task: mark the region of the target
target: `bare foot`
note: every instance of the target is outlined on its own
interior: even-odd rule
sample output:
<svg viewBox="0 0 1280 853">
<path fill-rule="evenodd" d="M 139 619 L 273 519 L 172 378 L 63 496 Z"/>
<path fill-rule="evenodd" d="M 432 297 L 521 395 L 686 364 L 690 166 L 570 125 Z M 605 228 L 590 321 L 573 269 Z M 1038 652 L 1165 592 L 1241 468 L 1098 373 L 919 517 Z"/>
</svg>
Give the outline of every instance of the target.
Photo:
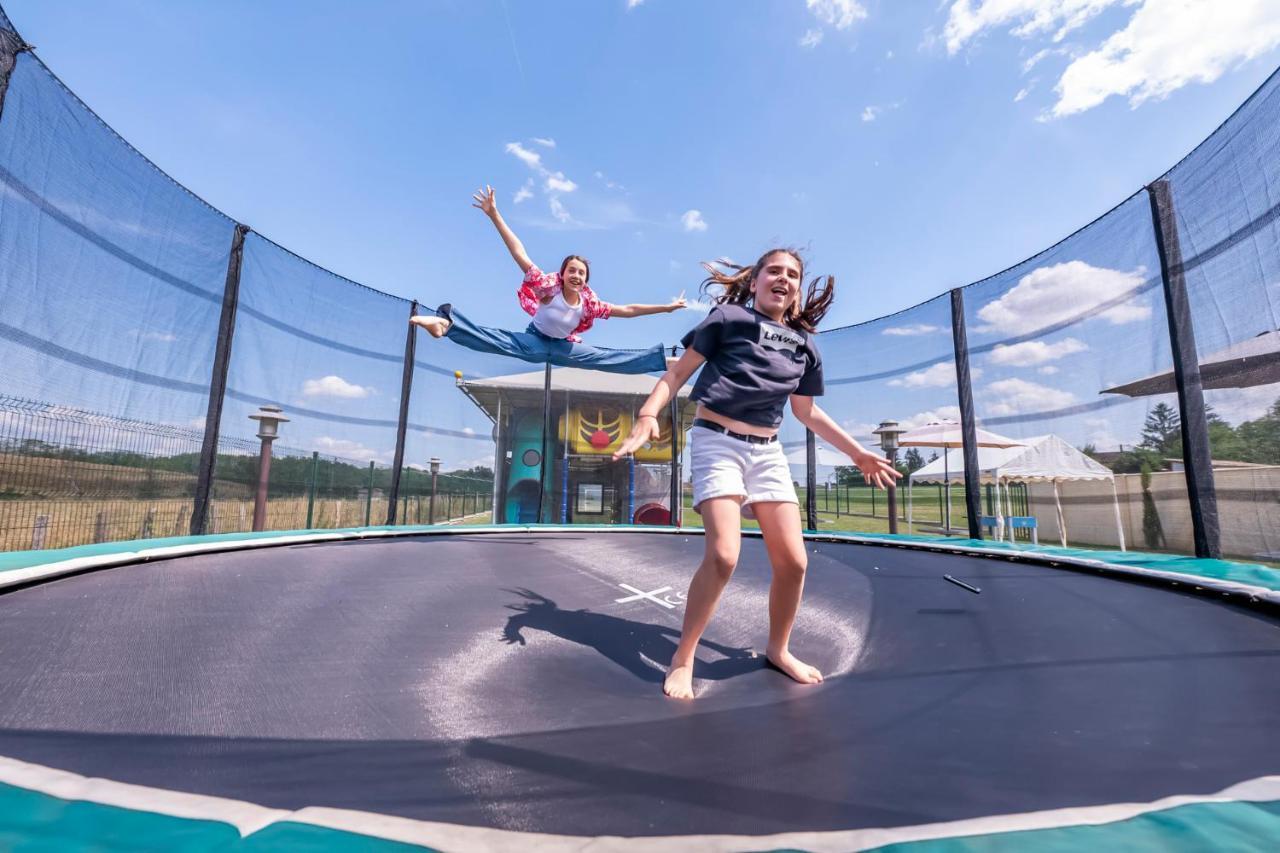
<svg viewBox="0 0 1280 853">
<path fill-rule="evenodd" d="M 679 699 L 694 699 L 694 693 L 692 687 L 692 664 L 670 668 L 665 680 L 663 690 L 668 697 Z"/>
<path fill-rule="evenodd" d="M 442 317 L 432 316 L 415 316 L 410 319 L 410 322 L 423 328 L 434 338 L 441 338 L 446 334 L 451 324 L 448 320 Z"/>
<path fill-rule="evenodd" d="M 776 653 L 771 651 L 767 653 L 768 660 L 777 668 L 798 682 L 808 684 L 814 684 L 823 682 L 823 676 L 818 669 L 799 660 L 787 650 Z"/>
</svg>

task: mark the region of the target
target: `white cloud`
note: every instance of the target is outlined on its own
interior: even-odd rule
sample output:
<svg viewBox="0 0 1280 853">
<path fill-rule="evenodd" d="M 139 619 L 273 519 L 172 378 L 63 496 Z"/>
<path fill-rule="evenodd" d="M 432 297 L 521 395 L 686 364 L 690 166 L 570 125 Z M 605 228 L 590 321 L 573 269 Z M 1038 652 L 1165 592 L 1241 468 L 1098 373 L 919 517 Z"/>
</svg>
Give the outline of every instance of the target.
<svg viewBox="0 0 1280 853">
<path fill-rule="evenodd" d="M 177 341 L 178 337 L 173 332 L 162 332 L 158 331 L 144 332 L 140 330 L 132 330 L 132 334 L 136 336 L 143 341 L 153 341 L 163 343 L 172 343 Z"/>
<path fill-rule="evenodd" d="M 1038 369 L 1038 373 L 1045 375 L 1053 375 L 1059 373 L 1059 368 L 1053 365 L 1046 365 Z"/>
<path fill-rule="evenodd" d="M 847 29 L 859 20 L 865 19 L 868 13 L 863 5 L 857 0 L 806 0 L 806 5 L 810 12 L 822 22 L 839 30 Z"/>
<path fill-rule="evenodd" d="M 1020 102 L 1025 99 L 1031 90 L 1030 86 L 1020 89 L 1013 99 L 1015 103 Z"/>
<path fill-rule="evenodd" d="M 942 331 L 941 327 L 935 325 L 925 324 L 910 324 L 905 326 L 890 327 L 883 330 L 882 334 L 888 336 L 921 336 L 936 333 Z"/>
<path fill-rule="evenodd" d="M 530 168 L 538 170 L 542 169 L 541 155 L 526 148 L 517 142 L 510 142 L 505 147 L 505 151 L 511 154 L 523 162 Z"/>
<path fill-rule="evenodd" d="M 531 177 L 517 192 L 513 198 L 513 204 L 518 204 L 532 197 L 533 180 Z"/>
<path fill-rule="evenodd" d="M 949 361 L 940 362 L 922 370 L 910 373 L 899 379 L 890 380 L 887 384 L 896 387 L 916 388 L 953 386 L 956 381 L 955 365 Z M 971 379 L 976 380 L 982 375 L 982 370 L 977 368 L 970 368 Z"/>
<path fill-rule="evenodd" d="M 992 401 L 985 409 L 985 414 L 992 416 L 1002 416 L 1028 412 L 1046 411 L 1066 407 L 1075 402 L 1076 398 L 1072 393 L 1016 378 L 994 381 L 982 387 L 979 393 L 984 397 Z"/>
<path fill-rule="evenodd" d="M 572 221 L 572 217 L 564 207 L 558 197 L 553 197 L 549 199 L 549 208 L 552 214 L 558 222 L 566 224 Z"/>
<path fill-rule="evenodd" d="M 1009 291 L 981 308 L 977 316 L 988 325 L 978 327 L 976 331 L 1020 334 L 1051 326 L 1118 297 L 1138 287 L 1145 280 L 1145 269 L 1141 267 L 1131 273 L 1095 266 L 1075 260 L 1036 269 L 1026 275 Z M 1146 319 L 1152 314 L 1150 307 L 1131 299 L 1102 311 L 1098 316 L 1115 326 Z"/>
<path fill-rule="evenodd" d="M 943 406 L 936 409 L 920 412 L 900 421 L 900 427 L 910 430 L 931 423 L 942 422 L 958 422 L 960 418 L 960 410 L 958 406 Z"/>
<path fill-rule="evenodd" d="M 1229 389 L 1205 389 L 1204 394 L 1205 402 L 1223 419 L 1236 426 L 1247 420 L 1255 420 L 1263 416 L 1280 397 L 1280 382 L 1275 384 Z"/>
<path fill-rule="evenodd" d="M 692 209 L 685 212 L 681 217 L 681 224 L 686 232 L 704 232 L 708 230 L 708 226 L 703 217 L 702 212 L 696 209 Z"/>
<path fill-rule="evenodd" d="M 954 55 L 969 41 L 988 29 L 1016 24 L 1011 31 L 1017 36 L 1027 38 L 1054 31 L 1050 40 L 1057 42 L 1107 8 L 1122 2 L 1128 5 L 1142 0 L 956 0 L 952 3 L 944 32 L 948 52 Z"/>
<path fill-rule="evenodd" d="M 810 29 L 801 37 L 798 43 L 802 48 L 810 49 L 814 48 L 822 42 L 825 33 L 820 29 Z"/>
<path fill-rule="evenodd" d="M 629 11 L 643 4 L 646 0 L 627 0 L 626 5 L 627 10 Z"/>
<path fill-rule="evenodd" d="M 313 441 L 312 449 L 326 454 L 364 462 L 375 461 L 386 461 L 391 459 L 393 455 L 390 451 L 379 452 L 360 443 L 352 440 L 335 438 L 328 436 L 320 436 Z"/>
<path fill-rule="evenodd" d="M 1087 350 L 1088 346 L 1074 338 L 1066 338 L 1053 344 L 1042 341 L 1028 341 L 1010 345 L 997 345 L 990 354 L 989 361 L 994 364 L 1022 367 L 1030 367 L 1050 362 L 1071 354 Z"/>
<path fill-rule="evenodd" d="M 895 57 L 894 51 L 890 49 L 891 50 L 887 50 L 885 56 L 886 60 L 891 60 Z"/>
<path fill-rule="evenodd" d="M 332 397 L 346 399 L 362 399 L 371 395 L 374 389 L 350 383 L 336 375 L 330 375 L 317 379 L 309 379 L 304 382 L 302 392 L 305 397 Z"/>
<path fill-rule="evenodd" d="M 533 142 L 541 146 L 554 149 L 557 143 L 554 138 L 532 137 Z"/>
<path fill-rule="evenodd" d="M 545 187 L 548 192 L 567 193 L 577 190 L 577 184 L 570 180 L 561 172 L 556 172 L 547 175 Z"/>
<path fill-rule="evenodd" d="M 954 55 L 986 30 L 1006 28 L 1017 38 L 1045 38 L 1056 44 L 1110 7 L 1136 7 L 1123 28 L 1112 32 L 1090 51 L 1061 47 L 1040 49 L 1022 64 L 1024 74 L 1052 54 L 1073 57 L 1055 86 L 1056 102 L 1041 118 L 1057 118 L 1089 110 L 1114 95 L 1127 97 L 1132 107 L 1164 97 L 1191 83 L 1211 83 L 1231 68 L 1280 46 L 1280 11 L 1273 0 L 1045 0 L 953 0 L 943 32 L 949 55 Z"/>
<path fill-rule="evenodd" d="M 861 114 L 861 120 L 864 122 L 874 122 L 883 111 L 883 107 L 872 105 L 870 105 L 865 107 Z"/>
<path fill-rule="evenodd" d="M 1065 70 L 1055 89 L 1058 99 L 1051 112 L 1055 118 L 1089 110 L 1113 95 L 1127 96 L 1131 107 L 1136 107 L 1149 100 L 1162 98 L 1191 83 L 1212 83 L 1229 69 L 1280 46 L 1280 11 L 1275 0 L 1145 0 L 1124 29 L 1108 37 L 1099 48 L 1075 59 Z"/>
</svg>

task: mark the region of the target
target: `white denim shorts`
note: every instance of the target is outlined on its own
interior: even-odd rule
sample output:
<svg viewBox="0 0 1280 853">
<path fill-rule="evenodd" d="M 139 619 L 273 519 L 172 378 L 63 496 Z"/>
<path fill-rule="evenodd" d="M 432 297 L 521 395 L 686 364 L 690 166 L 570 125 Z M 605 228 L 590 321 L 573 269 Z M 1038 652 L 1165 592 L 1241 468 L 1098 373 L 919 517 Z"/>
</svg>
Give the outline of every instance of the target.
<svg viewBox="0 0 1280 853">
<path fill-rule="evenodd" d="M 750 505 L 756 502 L 788 502 L 798 504 L 798 499 L 787 461 L 780 441 L 763 444 L 751 443 L 695 425 L 691 430 L 691 469 L 693 485 L 693 508 L 697 513 L 702 502 L 711 498 L 726 496 L 741 496 L 742 514 L 748 518 L 755 517 Z"/>
</svg>

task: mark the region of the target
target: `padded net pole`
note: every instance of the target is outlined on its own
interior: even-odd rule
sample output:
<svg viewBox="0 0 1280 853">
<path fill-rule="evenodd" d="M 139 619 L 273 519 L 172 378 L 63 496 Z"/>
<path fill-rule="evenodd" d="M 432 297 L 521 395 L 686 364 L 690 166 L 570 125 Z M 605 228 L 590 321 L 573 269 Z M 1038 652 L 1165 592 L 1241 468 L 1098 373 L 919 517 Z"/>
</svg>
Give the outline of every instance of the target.
<svg viewBox="0 0 1280 853">
<path fill-rule="evenodd" d="M 1160 262 L 1180 414 L 1183 461 L 1192 521 L 1196 557 L 1221 558 L 1220 529 L 1199 360 L 1186 284 L 1175 211 L 1169 181 L 1158 180 L 1147 187 L 1151 205 L 1152 219 Z"/>
<path fill-rule="evenodd" d="M 812 531 L 816 531 L 818 527 L 816 503 L 816 437 L 812 430 L 806 428 L 806 496 L 805 507 L 807 528 Z"/>
<path fill-rule="evenodd" d="M 551 415 L 551 382 L 552 370 L 550 362 L 545 364 L 544 377 L 541 455 L 539 465 L 539 486 L 536 522 L 541 524 L 544 520 L 543 514 L 546 488 L 548 475 L 547 462 Z"/>
<path fill-rule="evenodd" d="M 677 441 L 680 433 L 680 410 L 678 394 L 674 394 L 669 402 L 671 450 L 671 508 L 668 521 L 674 526 L 680 526 L 680 514 L 682 507 L 679 454 Z"/>
<path fill-rule="evenodd" d="M 190 535 L 203 535 L 205 531 L 219 440 L 219 434 L 238 305 L 244 241 L 250 228 L 238 223 L 234 228 L 224 289 L 224 296 L 210 384 L 209 396 L 190 527 Z"/>
<path fill-rule="evenodd" d="M 402 469 L 404 462 L 405 445 L 416 350 L 416 339 L 417 327 L 410 322 L 406 339 L 402 376 L 401 392 L 396 441 L 391 474 L 390 491 L 386 524 L 389 526 L 397 524 L 397 508 Z M 415 299 L 411 304 L 409 318 L 416 316 L 418 311 L 418 303 Z"/>
<path fill-rule="evenodd" d="M 969 538 L 982 539 L 980 493 L 980 477 L 976 431 L 975 413 L 973 400 L 965 318 L 963 290 L 955 287 L 950 293 L 951 298 L 953 341 L 963 446 L 963 462 L 965 470 L 965 500 Z M 949 508 L 950 504 L 950 482 L 947 476 L 946 488 Z"/>
</svg>

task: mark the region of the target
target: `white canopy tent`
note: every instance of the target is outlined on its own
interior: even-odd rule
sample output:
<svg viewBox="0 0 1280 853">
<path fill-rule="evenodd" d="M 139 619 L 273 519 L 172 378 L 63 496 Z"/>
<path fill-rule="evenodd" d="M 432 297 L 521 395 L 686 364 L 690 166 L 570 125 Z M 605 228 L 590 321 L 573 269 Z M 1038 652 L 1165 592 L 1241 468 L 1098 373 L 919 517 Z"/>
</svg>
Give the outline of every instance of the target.
<svg viewBox="0 0 1280 853">
<path fill-rule="evenodd" d="M 1110 481 L 1112 486 L 1116 525 L 1121 551 L 1126 549 L 1114 475 L 1109 469 L 1084 454 L 1056 435 L 1046 435 L 1024 440 L 1025 446 L 1004 448 L 978 447 L 980 482 L 994 485 L 996 492 L 997 531 L 1004 530 L 1004 515 L 1000 495 L 1001 482 L 1052 483 L 1061 544 L 1067 547 L 1067 529 L 1060 500 L 1059 483 L 1066 481 Z M 947 483 L 964 480 L 964 469 L 952 470 L 939 458 L 908 475 L 908 525 L 912 525 L 912 487 L 915 482 Z"/>
<path fill-rule="evenodd" d="M 951 505 L 950 478 L 945 476 L 949 468 L 948 454 L 950 448 L 962 448 L 964 444 L 963 426 L 958 422 L 952 421 L 937 421 L 908 430 L 900 435 L 898 442 L 900 447 L 939 447 L 943 448 L 942 461 L 947 495 L 942 522 L 944 530 L 950 531 L 951 527 L 950 509 Z M 981 428 L 975 428 L 975 441 L 978 448 L 1008 448 L 1025 446 L 1025 442 L 997 434 Z"/>
</svg>

